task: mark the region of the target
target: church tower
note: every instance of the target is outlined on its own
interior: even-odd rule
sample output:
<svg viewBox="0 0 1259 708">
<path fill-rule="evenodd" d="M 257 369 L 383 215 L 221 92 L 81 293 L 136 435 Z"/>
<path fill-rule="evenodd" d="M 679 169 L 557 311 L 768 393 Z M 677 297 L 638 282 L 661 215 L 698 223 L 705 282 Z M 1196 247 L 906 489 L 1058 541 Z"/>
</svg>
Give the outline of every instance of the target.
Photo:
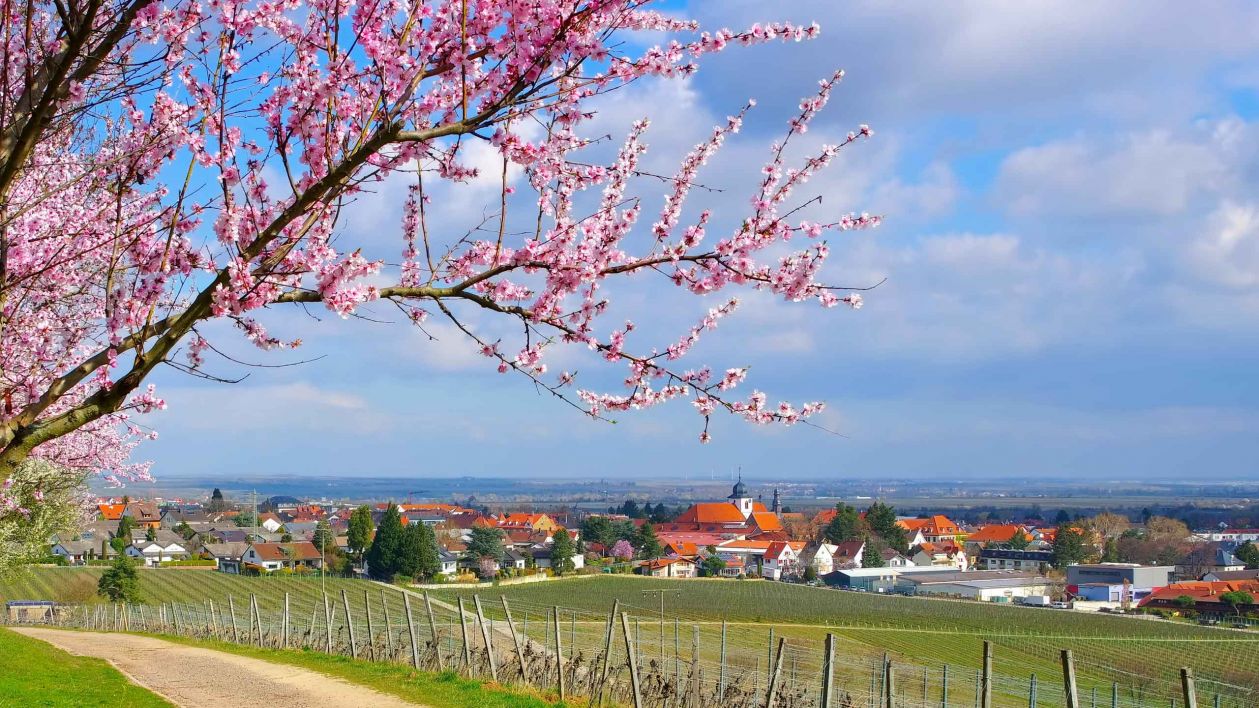
<svg viewBox="0 0 1259 708">
<path fill-rule="evenodd" d="M 739 509 L 745 520 L 749 518 L 753 510 L 753 498 L 748 494 L 746 485 L 742 482 L 741 473 L 740 473 L 738 482 L 734 486 L 731 495 L 727 498 Z"/>
<path fill-rule="evenodd" d="M 773 498 L 771 507 L 771 511 L 776 514 L 779 514 L 781 511 L 779 490 L 775 487 L 773 494 Z"/>
</svg>

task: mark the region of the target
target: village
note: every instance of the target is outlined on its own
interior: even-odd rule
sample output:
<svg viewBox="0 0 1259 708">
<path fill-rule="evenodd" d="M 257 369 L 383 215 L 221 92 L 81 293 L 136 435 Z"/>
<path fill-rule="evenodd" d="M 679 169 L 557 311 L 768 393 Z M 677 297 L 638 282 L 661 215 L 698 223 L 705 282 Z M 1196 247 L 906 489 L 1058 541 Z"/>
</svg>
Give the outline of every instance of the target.
<svg viewBox="0 0 1259 708">
<path fill-rule="evenodd" d="M 58 534 L 50 539 L 50 560 L 61 565 L 107 565 L 121 555 L 150 568 L 173 567 L 252 575 L 337 575 L 419 585 L 531 582 L 593 574 L 636 574 L 658 578 L 760 580 L 813 585 L 853 592 L 939 597 L 1040 607 L 1186 619 L 1245 627 L 1256 620 L 1259 590 L 1259 529 L 1220 529 L 1192 532 L 1180 522 L 1156 516 L 1138 525 L 1115 513 L 1073 520 L 1052 527 L 1030 523 L 964 524 L 940 514 L 903 518 L 878 501 L 862 511 L 843 503 L 808 515 L 782 507 L 776 489 L 767 505 L 739 479 L 726 500 L 695 503 L 665 521 L 633 503 L 602 513 L 568 511 L 492 511 L 451 503 L 425 502 L 352 506 L 314 503 L 280 495 L 249 506 L 229 503 L 218 492 L 204 503 L 106 499 L 97 503 L 97 518 L 72 534 Z"/>
</svg>

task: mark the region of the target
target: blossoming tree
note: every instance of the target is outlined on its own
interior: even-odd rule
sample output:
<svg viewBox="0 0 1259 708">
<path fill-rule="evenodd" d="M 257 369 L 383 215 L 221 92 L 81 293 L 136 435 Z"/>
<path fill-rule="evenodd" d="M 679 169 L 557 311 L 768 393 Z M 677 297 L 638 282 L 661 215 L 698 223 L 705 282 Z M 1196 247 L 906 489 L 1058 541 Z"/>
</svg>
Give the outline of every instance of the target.
<svg viewBox="0 0 1259 708">
<path fill-rule="evenodd" d="M 662 207 L 629 196 L 630 184 L 649 178 L 639 169 L 648 123 L 637 122 L 613 160 L 588 161 L 583 130 L 597 97 L 639 79 L 689 77 L 701 56 L 733 46 L 814 38 L 818 27 L 775 24 L 708 30 L 653 10 L 648 0 L 5 0 L 0 63 L 0 482 L 30 457 L 117 477 L 147 474 L 129 453 L 146 434 L 129 416 L 165 406 L 147 379 L 163 363 L 198 375 L 213 344 L 203 330 L 212 319 L 231 323 L 261 349 L 298 346 L 270 335 L 257 318 L 262 310 L 315 302 L 344 317 L 370 301 L 393 304 L 414 324 L 434 316 L 451 320 L 499 370 L 527 376 L 595 417 L 686 397 L 702 417 L 705 442 L 710 415 L 722 409 L 759 423 L 795 423 L 820 409 L 819 403 L 769 405 L 763 393 L 736 394 L 746 371 L 679 366 L 699 337 L 736 308 L 733 290 L 756 287 L 795 301 L 861 306 L 858 293 L 819 282 L 827 232 L 873 225 L 878 219 L 850 213 L 803 221 L 792 194 L 845 146 L 870 134 L 864 126 L 796 162 L 784 150 L 822 107 L 842 74 L 825 77 L 776 143 L 736 228 L 709 234 L 710 212 L 685 206 L 701 167 L 741 124 L 743 111 L 717 126 L 661 184 Z M 637 342 L 632 322 L 600 323 L 609 306 L 605 283 L 637 273 L 659 278 L 670 291 L 717 300 L 707 315 L 673 342 Z M 348 199 L 386 178 L 402 175 L 411 184 L 397 233 L 397 260 L 371 257 L 337 224 Z M 489 204 L 488 228 L 430 222 L 426 190 L 472 179 L 466 151 L 475 143 L 491 146 L 503 166 L 502 192 Z M 547 351 L 565 345 L 585 347 L 628 369 L 623 392 L 588 391 L 567 372 L 547 372 Z M 459 315 L 471 306 L 518 323 L 521 342 L 491 341 Z M 529 231 L 507 230 L 508 195 L 531 206 Z M 0 514 L 19 512 L 17 499 L 0 489 Z M 664 45 L 641 49 L 645 32 L 674 38 Z M 805 244 L 789 256 L 780 246 L 795 235 Z M 668 295 L 653 292 L 650 308 L 663 307 Z M 522 175 L 519 186 L 507 183 L 508 166 Z M 599 195 L 592 208 L 584 209 L 583 194 Z"/>
</svg>

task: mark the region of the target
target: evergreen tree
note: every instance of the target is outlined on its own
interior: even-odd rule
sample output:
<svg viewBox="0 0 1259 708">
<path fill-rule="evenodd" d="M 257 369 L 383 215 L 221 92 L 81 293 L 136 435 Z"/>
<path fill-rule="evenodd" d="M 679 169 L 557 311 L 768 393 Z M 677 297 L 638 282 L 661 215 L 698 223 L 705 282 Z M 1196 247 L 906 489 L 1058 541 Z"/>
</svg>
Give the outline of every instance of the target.
<svg viewBox="0 0 1259 708">
<path fill-rule="evenodd" d="M 1090 550 L 1085 533 L 1080 527 L 1067 525 L 1058 528 L 1053 546 L 1053 564 L 1055 568 L 1063 569 L 1069 565 L 1081 563 L 1088 557 Z"/>
<path fill-rule="evenodd" d="M 364 505 L 356 508 L 352 513 L 348 523 L 347 540 L 347 545 L 350 551 L 361 561 L 364 553 L 370 543 L 373 527 L 370 507 Z"/>
<path fill-rule="evenodd" d="M 638 529 L 633 542 L 642 558 L 650 559 L 658 557 L 662 551 L 662 547 L 651 523 L 649 521 L 643 523 Z"/>
<path fill-rule="evenodd" d="M 423 544 L 420 527 L 425 525 L 421 524 L 409 524 L 404 526 L 399 547 L 398 561 L 394 574 L 410 578 L 417 578 L 418 572 L 419 558 Z"/>
<path fill-rule="evenodd" d="M 103 573 L 98 582 L 98 594 L 107 598 L 112 602 L 122 602 L 137 603 L 142 601 L 137 572 L 135 563 L 124 555 L 119 555 L 108 569 Z"/>
<path fill-rule="evenodd" d="M 861 562 L 863 568 L 876 568 L 884 566 L 884 561 L 881 553 L 878 547 L 867 538 L 865 544 Z"/>
<path fill-rule="evenodd" d="M 1020 529 L 1015 532 L 1008 544 L 1008 547 L 1013 550 L 1026 550 L 1030 543 L 1030 538 Z"/>
<path fill-rule="evenodd" d="M 156 531 L 153 527 L 148 527 L 145 533 L 145 537 L 146 541 L 152 542 L 157 540 L 157 536 Z"/>
<path fill-rule="evenodd" d="M 332 549 L 337 547 L 335 536 L 330 526 L 326 520 L 318 521 L 314 532 L 312 535 L 312 544 L 322 553 L 326 550 Z"/>
<path fill-rule="evenodd" d="M 1249 540 L 1238 546 L 1234 554 L 1240 560 L 1245 563 L 1247 569 L 1259 569 L 1259 547 Z"/>
<path fill-rule="evenodd" d="M 398 570 L 404 533 L 400 513 L 396 505 L 390 502 L 382 518 L 374 539 L 366 554 L 368 571 L 372 578 L 380 580 L 391 580 Z"/>
<path fill-rule="evenodd" d="M 562 576 L 574 570 L 575 564 L 573 557 L 576 551 L 573 541 L 566 529 L 561 527 L 553 533 L 553 542 L 551 550 L 552 568 L 556 575 Z"/>
<path fill-rule="evenodd" d="M 908 536 L 905 529 L 898 523 L 894 508 L 881 502 L 876 502 L 868 508 L 866 515 L 866 522 L 872 531 L 880 537 L 890 547 L 901 553 L 908 553 Z"/>
<path fill-rule="evenodd" d="M 1058 526 L 1062 526 L 1067 524 L 1071 521 L 1070 516 L 1065 509 L 1060 509 L 1055 516 L 1055 524 Z"/>
<path fill-rule="evenodd" d="M 610 549 L 617 539 L 614 527 L 611 521 L 606 516 L 589 516 L 582 523 L 581 532 L 582 537 L 589 542 L 601 544 Z"/>
<path fill-rule="evenodd" d="M 857 539 L 861 534 L 861 520 L 855 508 L 841 502 L 836 505 L 836 516 L 827 526 L 824 532 L 824 537 L 828 542 L 836 544 Z"/>
<path fill-rule="evenodd" d="M 479 560 L 483 558 L 492 559 L 496 564 L 501 562 L 504 554 L 503 539 L 503 533 L 501 529 L 481 526 L 473 526 L 467 546 L 466 557 L 473 560 Z"/>
<path fill-rule="evenodd" d="M 136 522 L 134 517 L 125 514 L 120 517 L 115 536 L 124 539 L 126 543 L 130 543 L 132 531 L 136 528 Z"/>
<path fill-rule="evenodd" d="M 220 512 L 226 510 L 227 506 L 225 498 L 218 487 L 214 488 L 207 506 L 207 512 Z"/>
<path fill-rule="evenodd" d="M 423 523 L 414 525 L 414 532 L 408 527 L 408 532 L 412 533 L 417 539 L 414 545 L 418 547 L 415 566 L 415 577 L 424 580 L 430 580 L 441 572 L 441 566 L 436 535 L 432 527 Z"/>
</svg>

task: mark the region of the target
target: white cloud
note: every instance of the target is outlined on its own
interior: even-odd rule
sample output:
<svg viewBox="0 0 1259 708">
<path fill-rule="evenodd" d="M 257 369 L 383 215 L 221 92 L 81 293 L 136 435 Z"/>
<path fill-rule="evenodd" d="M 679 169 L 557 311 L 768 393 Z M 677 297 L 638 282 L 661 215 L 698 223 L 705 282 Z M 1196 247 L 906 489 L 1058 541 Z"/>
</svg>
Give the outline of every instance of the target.
<svg viewBox="0 0 1259 708">
<path fill-rule="evenodd" d="M 1200 225 L 1201 231 L 1189 242 L 1188 251 L 1190 264 L 1199 277 L 1225 288 L 1240 290 L 1250 289 L 1259 292 L 1259 209 L 1252 203 L 1242 204 L 1226 201 Z"/>
</svg>

